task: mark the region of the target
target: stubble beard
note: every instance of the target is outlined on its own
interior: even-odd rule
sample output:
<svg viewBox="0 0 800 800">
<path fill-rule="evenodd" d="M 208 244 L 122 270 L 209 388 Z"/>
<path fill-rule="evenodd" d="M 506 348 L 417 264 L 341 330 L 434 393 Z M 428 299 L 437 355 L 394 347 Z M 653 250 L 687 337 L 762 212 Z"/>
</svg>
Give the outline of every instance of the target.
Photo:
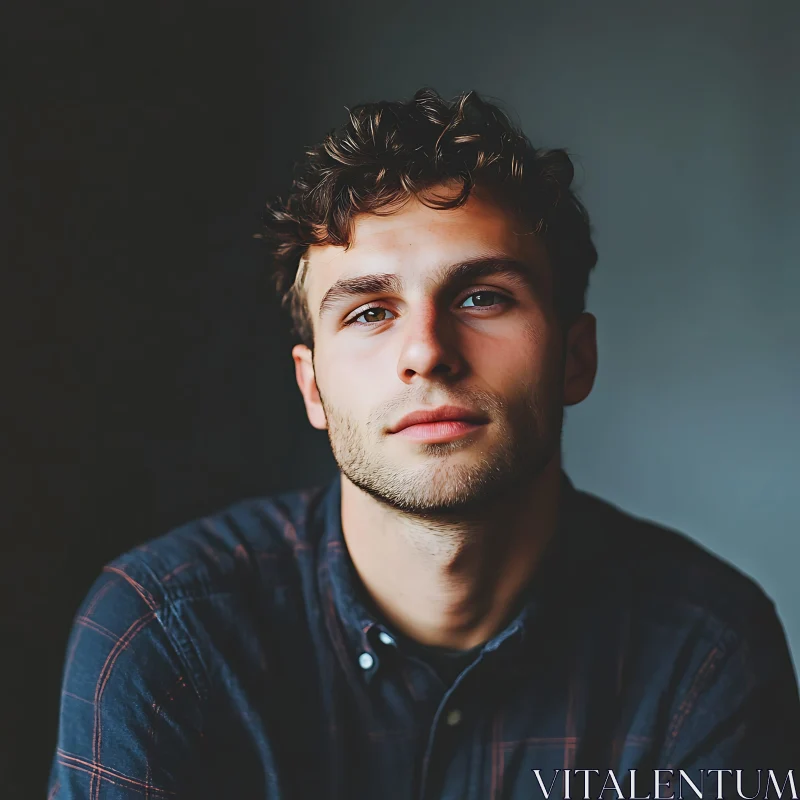
<svg viewBox="0 0 800 800">
<path fill-rule="evenodd" d="M 328 434 L 334 458 L 340 470 L 350 482 L 380 502 L 406 514 L 428 519 L 452 519 L 481 513 L 487 505 L 510 498 L 529 487 L 532 481 L 551 461 L 560 449 L 563 423 L 560 369 L 555 374 L 533 386 L 526 386 L 513 401 L 507 402 L 490 393 L 471 389 L 447 392 L 447 402 L 484 411 L 491 421 L 490 426 L 493 439 L 490 449 L 470 436 L 443 443 L 408 443 L 422 455 L 422 463 L 406 466 L 387 460 L 385 453 L 386 437 L 393 435 L 384 433 L 391 409 L 384 407 L 363 422 L 343 412 L 320 396 L 328 424 Z M 403 397 L 402 403 L 393 403 L 399 410 L 409 410 L 423 404 Z M 480 451 L 480 455 L 458 459 L 457 452 L 470 450 Z"/>
</svg>

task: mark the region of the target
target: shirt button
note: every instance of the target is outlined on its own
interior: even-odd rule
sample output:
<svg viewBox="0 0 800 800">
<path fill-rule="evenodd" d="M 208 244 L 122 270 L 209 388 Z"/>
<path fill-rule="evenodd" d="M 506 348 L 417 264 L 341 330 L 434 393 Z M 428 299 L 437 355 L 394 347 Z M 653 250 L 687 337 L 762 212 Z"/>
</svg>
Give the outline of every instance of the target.
<svg viewBox="0 0 800 800">
<path fill-rule="evenodd" d="M 456 709 L 453 709 L 447 713 L 446 719 L 447 725 L 452 727 L 458 725 L 462 718 L 462 714 L 460 710 Z"/>
<path fill-rule="evenodd" d="M 383 644 L 391 646 L 395 644 L 395 640 L 385 631 L 381 631 L 379 634 L 379 639 Z"/>
<path fill-rule="evenodd" d="M 365 670 L 369 670 L 374 664 L 374 659 L 370 653 L 364 652 L 359 657 L 358 662 L 361 668 Z"/>
</svg>

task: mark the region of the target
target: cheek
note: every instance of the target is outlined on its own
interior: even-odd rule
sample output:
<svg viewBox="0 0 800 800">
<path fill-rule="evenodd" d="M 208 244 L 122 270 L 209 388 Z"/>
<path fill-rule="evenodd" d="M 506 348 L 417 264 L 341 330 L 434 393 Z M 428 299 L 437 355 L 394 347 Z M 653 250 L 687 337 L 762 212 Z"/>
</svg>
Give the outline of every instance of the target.
<svg viewBox="0 0 800 800">
<path fill-rule="evenodd" d="M 363 357 L 354 358 L 350 353 L 345 358 L 331 349 L 319 354 L 319 363 L 325 365 L 323 369 L 317 370 L 317 384 L 324 402 L 342 414 L 349 417 L 366 418 L 370 409 L 380 402 L 381 388 L 387 385 L 380 364 Z"/>
<path fill-rule="evenodd" d="M 320 360 L 324 359 L 326 375 L 332 380 L 349 388 L 353 391 L 368 391 L 370 387 L 376 387 L 387 382 L 396 372 L 397 356 L 395 342 L 391 336 L 374 336 L 348 342 L 344 336 L 335 345 L 326 348 Z"/>
<path fill-rule="evenodd" d="M 497 337 L 476 336 L 471 338 L 468 344 L 469 360 L 474 371 L 485 380 L 498 388 L 512 387 L 516 384 L 534 381 L 547 370 L 547 366 L 552 356 L 552 348 L 557 344 L 551 338 L 547 328 L 533 324 L 516 326 L 507 336 Z"/>
</svg>

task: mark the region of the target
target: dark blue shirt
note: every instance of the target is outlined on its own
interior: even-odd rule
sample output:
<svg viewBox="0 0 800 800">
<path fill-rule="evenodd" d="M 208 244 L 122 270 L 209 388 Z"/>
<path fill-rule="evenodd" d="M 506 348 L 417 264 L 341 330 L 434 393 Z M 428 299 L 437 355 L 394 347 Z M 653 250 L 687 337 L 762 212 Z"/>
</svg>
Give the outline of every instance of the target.
<svg viewBox="0 0 800 800">
<path fill-rule="evenodd" d="M 773 603 L 752 580 L 680 534 L 635 517 L 590 494 L 577 491 L 564 473 L 558 529 L 516 611 L 504 629 L 464 662 L 461 672 L 448 680 L 375 613 L 351 563 L 341 530 L 339 478 L 317 489 L 242 501 L 216 514 L 185 525 L 107 565 L 75 618 L 64 669 L 59 737 L 50 780 L 52 798 L 237 798 L 340 800 L 470 800 L 538 798 L 556 777 L 552 797 L 563 797 L 564 769 L 612 770 L 621 783 L 637 768 L 644 797 L 654 769 L 684 769 L 696 784 L 705 769 L 773 769 L 780 783 L 800 764 L 800 700 L 786 639 Z M 572 772 L 572 797 L 583 797 L 583 776 Z M 705 775 L 706 796 L 716 796 L 716 779 Z"/>
</svg>

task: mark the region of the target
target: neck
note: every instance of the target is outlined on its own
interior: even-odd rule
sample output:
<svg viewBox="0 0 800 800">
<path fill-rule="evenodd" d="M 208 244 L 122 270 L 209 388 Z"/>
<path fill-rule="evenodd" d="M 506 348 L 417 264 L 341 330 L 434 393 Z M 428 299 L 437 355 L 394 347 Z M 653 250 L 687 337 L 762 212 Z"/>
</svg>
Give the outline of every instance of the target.
<svg viewBox="0 0 800 800">
<path fill-rule="evenodd" d="M 342 527 L 347 548 L 358 575 L 379 611 L 396 630 L 424 644 L 465 650 L 488 640 L 503 628 L 521 593 L 532 577 L 544 549 L 555 532 L 558 520 L 561 462 L 560 453 L 522 490 L 484 508 L 479 515 L 464 519 L 429 520 L 405 514 L 376 500 L 341 475 Z"/>
</svg>

